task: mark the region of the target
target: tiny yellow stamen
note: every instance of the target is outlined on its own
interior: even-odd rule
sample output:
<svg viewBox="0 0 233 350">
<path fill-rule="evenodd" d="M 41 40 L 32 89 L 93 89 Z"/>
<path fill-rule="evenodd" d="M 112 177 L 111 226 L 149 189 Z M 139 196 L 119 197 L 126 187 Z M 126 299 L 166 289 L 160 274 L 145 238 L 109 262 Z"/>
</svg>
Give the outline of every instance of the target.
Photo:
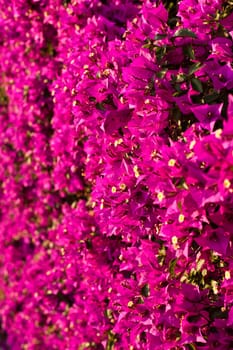
<svg viewBox="0 0 233 350">
<path fill-rule="evenodd" d="M 183 214 L 180 214 L 178 219 L 179 223 L 183 223 L 185 218 Z"/>
<path fill-rule="evenodd" d="M 136 166 L 138 165 L 134 166 L 133 170 L 136 178 L 137 178 L 141 175 L 140 174 L 138 170 L 138 166 Z"/>
<path fill-rule="evenodd" d="M 104 207 L 104 199 L 101 199 L 100 209 L 102 210 Z"/>
<path fill-rule="evenodd" d="M 223 130 L 219 129 L 215 131 L 215 137 L 219 139 L 221 139 L 222 131 Z"/>
<path fill-rule="evenodd" d="M 127 305 L 129 308 L 132 308 L 134 304 L 133 301 L 129 301 Z"/>
<path fill-rule="evenodd" d="M 114 146 L 116 147 L 122 143 L 123 141 L 123 139 L 121 138 L 119 139 L 114 142 Z"/>
<path fill-rule="evenodd" d="M 178 242 L 178 238 L 175 236 L 173 236 L 172 239 L 172 244 L 175 250 L 177 250 L 179 247 Z"/>
<path fill-rule="evenodd" d="M 103 72 L 103 73 L 105 76 L 109 76 L 110 72 L 110 70 L 109 69 L 105 69 Z"/>
<path fill-rule="evenodd" d="M 117 190 L 115 186 L 113 186 L 111 190 L 112 193 L 116 193 Z"/>
<path fill-rule="evenodd" d="M 213 280 L 212 279 L 211 284 L 213 291 L 214 294 L 218 294 L 218 285 L 217 281 Z"/>
<path fill-rule="evenodd" d="M 169 166 L 172 167 L 175 165 L 176 161 L 175 159 L 170 159 L 168 163 Z"/>
<path fill-rule="evenodd" d="M 156 150 L 153 150 L 151 154 L 151 158 L 155 158 L 157 154 Z"/>
<path fill-rule="evenodd" d="M 225 179 L 224 182 L 224 186 L 226 189 L 230 188 L 231 184 L 232 183 L 228 180 L 230 179 Z"/>
<path fill-rule="evenodd" d="M 194 139 L 190 144 L 189 148 L 191 151 L 194 147 L 196 143 L 196 142 Z"/>
<path fill-rule="evenodd" d="M 225 279 L 228 280 L 232 277 L 231 276 L 230 271 L 225 271 Z"/>
<path fill-rule="evenodd" d="M 190 152 L 186 154 L 186 159 L 191 159 L 193 157 L 194 153 L 192 152 Z"/>
<path fill-rule="evenodd" d="M 157 195 L 158 200 L 161 202 L 165 197 L 163 192 L 159 192 Z"/>
</svg>

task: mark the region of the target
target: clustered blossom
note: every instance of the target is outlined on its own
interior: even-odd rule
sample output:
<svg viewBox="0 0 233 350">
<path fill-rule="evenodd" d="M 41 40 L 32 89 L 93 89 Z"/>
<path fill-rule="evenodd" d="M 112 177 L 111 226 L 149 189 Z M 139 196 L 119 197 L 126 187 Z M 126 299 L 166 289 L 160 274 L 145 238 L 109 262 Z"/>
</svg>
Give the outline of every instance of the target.
<svg viewBox="0 0 233 350">
<path fill-rule="evenodd" d="M 39 350 L 43 349 L 90 350 L 207 350 L 212 349 L 225 350 L 233 348 L 233 70 L 233 6 L 231 2 L 220 0 L 143 1 L 127 0 L 0 0 L 0 218 L 0 348 L 6 350 Z"/>
</svg>

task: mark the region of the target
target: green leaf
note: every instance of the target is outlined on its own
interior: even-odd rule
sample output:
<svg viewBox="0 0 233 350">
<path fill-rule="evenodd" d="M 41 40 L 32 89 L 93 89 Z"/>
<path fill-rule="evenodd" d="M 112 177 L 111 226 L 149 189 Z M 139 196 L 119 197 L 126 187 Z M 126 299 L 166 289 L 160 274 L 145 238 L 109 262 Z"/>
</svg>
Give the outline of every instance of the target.
<svg viewBox="0 0 233 350">
<path fill-rule="evenodd" d="M 175 84 L 175 86 L 174 86 L 176 91 L 178 92 L 182 92 L 180 85 L 181 84 Z"/>
<path fill-rule="evenodd" d="M 144 45 L 141 47 L 149 49 L 153 49 L 154 45 L 153 47 L 153 42 L 148 38 L 144 41 Z"/>
<path fill-rule="evenodd" d="M 216 307 L 212 307 L 209 312 L 210 316 L 211 321 L 212 320 L 219 319 L 227 319 L 228 314 L 227 310 L 222 311 L 222 310 Z"/>
<path fill-rule="evenodd" d="M 171 277 L 174 277 L 175 275 L 175 267 L 178 259 L 176 258 L 172 259 L 169 263 L 169 270 Z"/>
<path fill-rule="evenodd" d="M 65 8 L 69 5 L 70 1 L 71 0 L 63 0 L 63 5 Z"/>
<path fill-rule="evenodd" d="M 210 104 L 213 102 L 214 102 L 219 98 L 219 94 L 216 92 L 213 93 L 208 95 L 204 97 L 204 99 L 205 103 Z"/>
<path fill-rule="evenodd" d="M 28 97 L 29 93 L 29 86 L 27 85 L 26 84 L 23 88 L 23 97 L 26 98 Z"/>
<path fill-rule="evenodd" d="M 4 87 L 0 87 L 0 106 L 7 106 L 8 102 L 8 98 L 5 91 Z"/>
<path fill-rule="evenodd" d="M 113 317 L 113 313 L 111 309 L 107 309 L 106 311 L 105 309 L 105 315 L 108 319 L 112 319 Z"/>
<path fill-rule="evenodd" d="M 201 63 L 199 62 L 198 62 L 194 64 L 189 68 L 189 70 L 188 74 L 191 75 L 195 72 L 201 67 Z"/>
<path fill-rule="evenodd" d="M 145 284 L 141 289 L 141 292 L 142 296 L 147 297 L 150 295 L 150 289 L 149 284 Z"/>
<path fill-rule="evenodd" d="M 114 348 L 114 343 L 116 342 L 117 338 L 116 339 L 116 334 L 115 334 L 110 330 L 108 333 L 108 338 L 106 346 L 106 350 L 113 350 Z"/>
<path fill-rule="evenodd" d="M 41 50 L 41 54 L 44 56 L 49 56 L 54 57 L 56 53 L 56 51 L 51 41 L 47 41 L 49 42 L 46 42 L 46 44 Z"/>
<path fill-rule="evenodd" d="M 180 73 L 178 74 L 177 74 L 176 78 L 176 82 L 181 83 L 185 81 L 186 81 L 186 75 L 184 73 Z"/>
<path fill-rule="evenodd" d="M 196 344 L 191 343 L 190 344 L 186 344 L 187 348 L 187 350 L 196 350 L 197 349 L 195 345 Z"/>
<path fill-rule="evenodd" d="M 178 17 L 173 17 L 168 19 L 168 24 L 171 28 L 175 28 L 176 25 L 178 21 Z"/>
<path fill-rule="evenodd" d="M 197 38 L 196 34 L 190 30 L 186 28 L 182 28 L 178 30 L 177 30 L 174 35 L 174 37 L 188 37 Z"/>
<path fill-rule="evenodd" d="M 183 95 L 187 92 L 183 90 L 179 90 L 181 91 L 177 91 L 174 93 L 173 94 L 174 97 L 178 97 Z"/>
<path fill-rule="evenodd" d="M 194 51 L 191 45 L 188 45 L 184 47 L 183 50 L 184 54 L 189 58 L 193 60 L 195 59 Z"/>
<path fill-rule="evenodd" d="M 156 56 L 156 58 L 159 60 L 157 61 L 163 60 L 161 59 L 165 56 L 167 48 L 166 46 L 157 46 L 155 50 Z"/>
<path fill-rule="evenodd" d="M 154 40 L 162 40 L 168 35 L 164 34 L 156 34 L 154 38 Z"/>
<path fill-rule="evenodd" d="M 182 211 L 182 202 L 180 201 L 178 201 L 177 204 L 178 209 L 181 211 Z"/>
<path fill-rule="evenodd" d="M 135 304 L 144 304 L 144 300 L 140 295 L 137 299 Z"/>
<path fill-rule="evenodd" d="M 91 239 L 88 238 L 85 242 L 86 246 L 86 247 L 88 250 L 92 249 L 93 245 L 92 247 L 92 243 Z"/>
<path fill-rule="evenodd" d="M 191 80 L 191 84 L 194 90 L 195 90 L 202 93 L 203 91 L 203 87 L 201 81 L 197 78 L 192 78 Z"/>
<path fill-rule="evenodd" d="M 160 265 L 160 266 L 164 266 L 163 265 L 166 255 L 166 247 L 163 245 L 162 244 L 159 250 L 158 261 Z"/>
<path fill-rule="evenodd" d="M 105 111 L 105 109 L 103 105 L 103 103 L 97 102 L 96 105 L 96 107 L 98 110 Z"/>
<path fill-rule="evenodd" d="M 161 69 L 160 71 L 156 73 L 156 77 L 160 78 L 164 78 L 165 74 L 166 74 L 168 69 L 164 68 L 166 69 Z"/>
</svg>

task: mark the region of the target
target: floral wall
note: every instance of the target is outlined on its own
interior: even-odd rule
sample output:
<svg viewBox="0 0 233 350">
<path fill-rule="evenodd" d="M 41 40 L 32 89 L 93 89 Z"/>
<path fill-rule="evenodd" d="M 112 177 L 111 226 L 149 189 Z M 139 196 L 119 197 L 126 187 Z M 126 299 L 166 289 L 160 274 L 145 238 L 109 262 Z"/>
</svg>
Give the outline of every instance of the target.
<svg viewBox="0 0 233 350">
<path fill-rule="evenodd" d="M 0 348 L 4 350 L 186 350 L 233 349 L 233 44 L 233 2 L 220 0 L 143 1 L 125 0 L 0 0 Z"/>
</svg>

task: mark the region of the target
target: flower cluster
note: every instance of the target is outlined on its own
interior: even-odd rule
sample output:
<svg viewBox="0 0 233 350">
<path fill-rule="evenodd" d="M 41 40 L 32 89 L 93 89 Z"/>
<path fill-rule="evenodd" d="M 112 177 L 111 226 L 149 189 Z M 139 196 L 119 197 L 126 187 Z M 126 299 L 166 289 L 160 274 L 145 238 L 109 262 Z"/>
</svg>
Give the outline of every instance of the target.
<svg viewBox="0 0 233 350">
<path fill-rule="evenodd" d="M 65 349 L 70 350 L 144 350 L 229 350 L 233 348 L 233 112 L 233 8 L 232 1 L 214 0 L 149 1 L 121 0 L 0 0 L 0 108 L 1 112 L 0 141 L 0 348 L 15 350 Z"/>
</svg>

